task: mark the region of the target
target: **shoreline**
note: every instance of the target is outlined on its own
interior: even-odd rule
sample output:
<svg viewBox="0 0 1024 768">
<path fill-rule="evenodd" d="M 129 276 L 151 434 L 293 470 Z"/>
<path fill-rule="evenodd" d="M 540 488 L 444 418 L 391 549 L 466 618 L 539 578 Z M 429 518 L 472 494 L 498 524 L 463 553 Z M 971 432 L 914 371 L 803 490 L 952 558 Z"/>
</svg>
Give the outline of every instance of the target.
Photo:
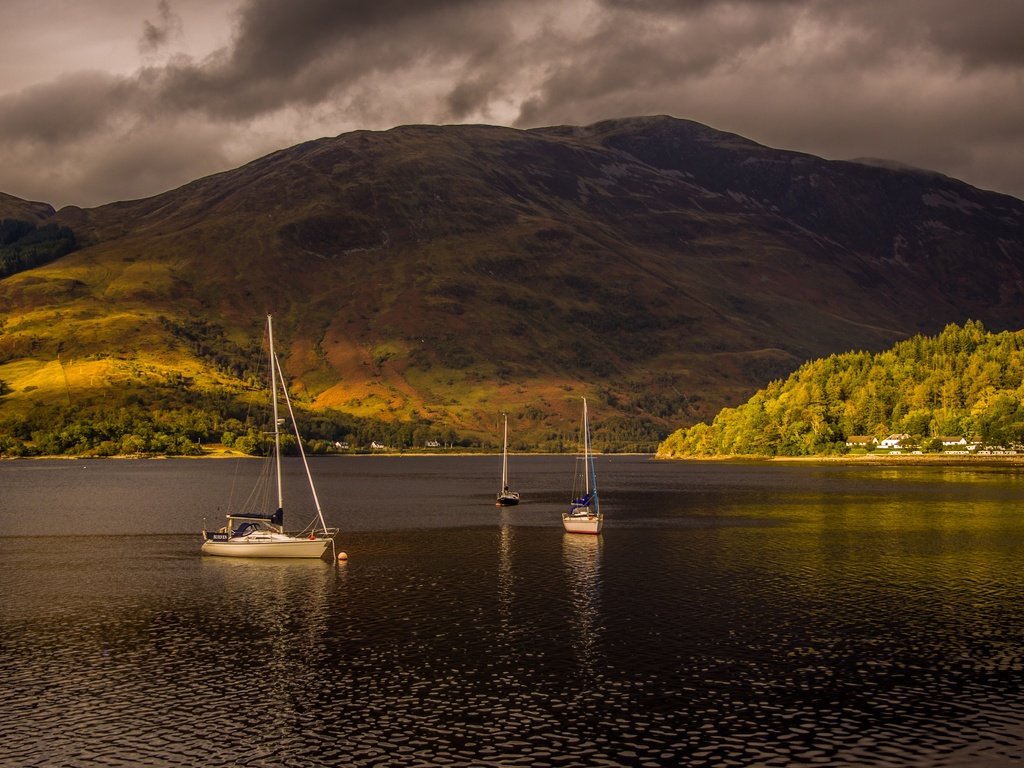
<svg viewBox="0 0 1024 768">
<path fill-rule="evenodd" d="M 792 456 L 768 456 L 740 455 L 665 457 L 652 453 L 619 452 L 594 454 L 606 458 L 634 456 L 648 457 L 652 461 L 689 463 L 744 463 L 841 464 L 852 465 L 861 464 L 878 466 L 887 465 L 945 465 L 949 466 L 1024 465 L 1024 454 L 951 455 L 947 454 L 883 454 Z M 265 457 L 246 454 L 219 446 L 197 456 L 154 454 L 100 456 L 80 455 L 58 455 L 11 457 L 0 457 L 0 461 L 52 461 L 119 460 L 123 461 L 261 459 Z M 501 455 L 500 451 L 490 453 L 479 451 L 452 451 L 448 452 L 392 451 L 393 452 L 308 454 L 308 458 L 355 458 L 378 457 L 400 458 L 419 457 L 456 457 L 479 456 L 492 458 Z M 542 456 L 575 456 L 574 452 L 557 453 L 543 452 L 520 452 L 508 454 L 517 457 Z"/>
<path fill-rule="evenodd" d="M 951 455 L 935 454 L 890 454 L 882 455 L 864 454 L 859 455 L 773 456 L 740 456 L 736 455 L 707 457 L 656 457 L 658 461 L 760 463 L 818 463 L 827 464 L 920 465 L 971 465 L 978 466 L 988 464 L 1013 465 L 1024 465 L 1024 454 Z"/>
<path fill-rule="evenodd" d="M 950 465 L 965 464 L 969 465 L 998 464 L 1024 464 L 1024 455 L 1018 454 L 958 455 L 926 454 L 913 455 L 905 454 L 875 456 L 869 454 L 856 456 L 780 457 L 772 457 L 776 461 L 787 461 L 798 462 L 810 460 L 825 463 L 835 463 L 900 464 L 931 464 Z"/>
<path fill-rule="evenodd" d="M 249 459 L 262 460 L 265 456 L 247 454 L 226 448 L 206 451 L 201 455 L 142 454 L 101 456 L 89 455 L 59 455 L 0 457 L 0 461 L 50 461 L 101 460 L 131 460 L 136 461 L 159 460 Z M 501 456 L 501 450 L 494 452 L 470 451 L 432 452 L 406 451 L 343 453 L 307 454 L 307 458 L 355 458 L 378 457 L 404 458 L 415 457 L 458 457 L 479 456 L 492 458 Z M 510 452 L 509 457 L 550 456 L 577 456 L 578 452 L 553 453 L 549 452 Z M 655 453 L 618 452 L 610 453 L 595 453 L 594 456 L 611 457 L 642 456 L 653 460 L 657 458 Z"/>
</svg>

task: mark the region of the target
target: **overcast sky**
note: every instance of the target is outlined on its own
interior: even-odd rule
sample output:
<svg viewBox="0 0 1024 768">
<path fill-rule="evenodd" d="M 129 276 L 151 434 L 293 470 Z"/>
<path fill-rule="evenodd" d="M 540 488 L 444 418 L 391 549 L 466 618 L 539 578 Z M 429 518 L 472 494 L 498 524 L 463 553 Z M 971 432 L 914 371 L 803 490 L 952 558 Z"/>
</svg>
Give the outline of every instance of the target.
<svg viewBox="0 0 1024 768">
<path fill-rule="evenodd" d="M 590 123 L 613 117 L 660 114 L 692 119 L 771 146 L 808 152 L 832 159 L 880 157 L 946 173 L 980 187 L 1024 197 L 1024 0 L 141 0 L 3 0 L 4 35 L 0 51 L 0 192 L 53 204 L 89 206 L 155 194 L 311 138 L 412 123 L 485 123 L 521 127 Z"/>
</svg>

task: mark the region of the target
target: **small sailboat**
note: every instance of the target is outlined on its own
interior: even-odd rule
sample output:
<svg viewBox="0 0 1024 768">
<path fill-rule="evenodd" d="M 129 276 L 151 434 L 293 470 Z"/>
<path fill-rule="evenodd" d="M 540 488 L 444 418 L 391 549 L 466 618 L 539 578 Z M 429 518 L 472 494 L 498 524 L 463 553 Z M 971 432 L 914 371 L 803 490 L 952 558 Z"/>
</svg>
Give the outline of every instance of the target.
<svg viewBox="0 0 1024 768">
<path fill-rule="evenodd" d="M 273 467 L 273 475 L 276 480 L 276 510 L 269 512 L 254 509 L 227 514 L 227 524 L 216 532 L 203 530 L 204 541 L 201 548 L 202 554 L 236 557 L 285 558 L 323 558 L 329 551 L 334 554 L 334 540 L 339 529 L 326 526 L 294 414 L 281 367 L 274 351 L 272 317 L 267 315 L 271 396 L 273 417 L 273 448 L 267 460 Z M 303 531 L 294 534 L 285 532 L 281 455 L 281 428 L 285 420 L 278 415 L 278 385 L 283 396 L 301 457 L 316 513 L 315 517 Z M 268 482 L 271 474 L 269 470 L 263 474 L 263 480 Z M 254 502 L 255 492 L 250 497 L 250 502 Z"/>
<path fill-rule="evenodd" d="M 569 533 L 600 534 L 604 518 L 600 510 L 588 418 L 587 403 L 584 397 L 580 444 L 582 455 L 577 458 L 577 470 L 574 477 L 574 488 L 569 510 L 562 515 L 564 530 Z"/>
<path fill-rule="evenodd" d="M 501 489 L 496 498 L 496 506 L 509 506 L 518 505 L 520 498 L 519 492 L 510 490 L 508 480 L 508 424 L 507 415 L 505 415 L 504 422 L 504 438 Z"/>
</svg>

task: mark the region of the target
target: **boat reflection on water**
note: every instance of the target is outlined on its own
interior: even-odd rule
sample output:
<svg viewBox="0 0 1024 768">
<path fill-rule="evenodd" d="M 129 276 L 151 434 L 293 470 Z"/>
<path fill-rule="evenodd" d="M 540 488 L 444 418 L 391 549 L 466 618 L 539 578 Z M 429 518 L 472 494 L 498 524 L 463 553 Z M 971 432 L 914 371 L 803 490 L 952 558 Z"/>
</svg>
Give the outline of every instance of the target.
<svg viewBox="0 0 1024 768">
<path fill-rule="evenodd" d="M 512 611 L 514 595 L 514 576 L 512 556 L 514 540 L 514 530 L 510 523 L 508 512 L 502 510 L 499 538 L 498 593 L 498 603 L 500 618 L 503 629 L 507 632 L 512 624 Z"/>
<path fill-rule="evenodd" d="M 330 595 L 340 574 L 345 570 L 344 564 L 333 566 L 315 559 L 260 559 L 202 558 L 200 562 L 204 577 L 211 576 L 220 584 L 212 593 L 218 596 L 217 612 L 225 626 L 235 627 L 235 631 L 224 630 L 235 642 L 223 642 L 218 651 L 218 660 L 225 670 L 239 669 L 238 664 L 252 664 L 254 648 L 259 647 L 261 674 L 282 674 L 281 684 L 293 675 L 306 676 L 304 660 L 309 660 L 317 654 L 327 633 Z"/>
<path fill-rule="evenodd" d="M 598 660 L 599 638 L 599 604 L 601 587 L 600 564 L 604 538 L 597 536 L 580 536 L 563 532 L 562 543 L 562 554 L 567 582 L 569 604 L 572 610 L 572 620 L 578 632 L 573 647 L 581 666 L 591 665 Z"/>
</svg>

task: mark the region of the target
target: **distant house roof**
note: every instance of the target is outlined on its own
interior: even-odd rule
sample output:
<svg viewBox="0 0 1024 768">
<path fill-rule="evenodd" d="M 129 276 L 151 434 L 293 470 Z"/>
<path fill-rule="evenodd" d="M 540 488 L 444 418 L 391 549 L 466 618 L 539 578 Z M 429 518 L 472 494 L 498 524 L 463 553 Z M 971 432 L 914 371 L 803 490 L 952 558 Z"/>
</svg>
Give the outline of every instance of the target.
<svg viewBox="0 0 1024 768">
<path fill-rule="evenodd" d="M 880 446 L 885 447 L 892 447 L 899 446 L 904 441 L 910 441 L 911 436 L 902 432 L 901 434 L 891 434 L 880 442 Z"/>
</svg>

